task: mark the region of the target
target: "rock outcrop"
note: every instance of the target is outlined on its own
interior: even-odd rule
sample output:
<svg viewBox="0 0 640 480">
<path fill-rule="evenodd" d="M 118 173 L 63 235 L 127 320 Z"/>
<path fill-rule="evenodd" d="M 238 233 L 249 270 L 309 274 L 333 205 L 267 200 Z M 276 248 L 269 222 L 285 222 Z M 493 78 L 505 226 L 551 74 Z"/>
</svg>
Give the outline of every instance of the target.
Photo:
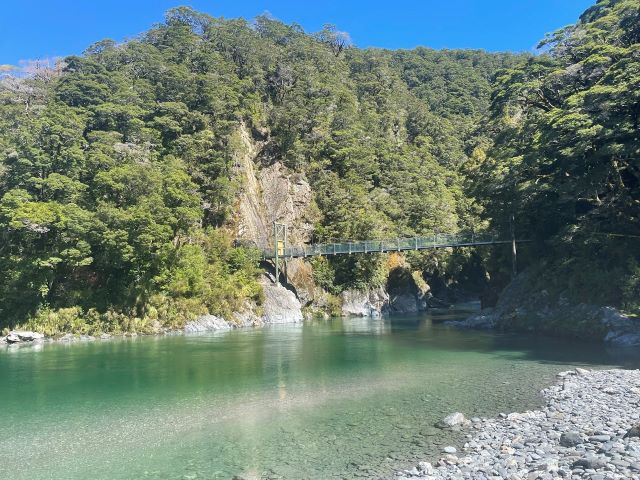
<svg viewBox="0 0 640 480">
<path fill-rule="evenodd" d="M 232 226 L 238 238 L 261 247 L 273 246 L 273 222 L 283 223 L 287 225 L 287 241 L 289 246 L 301 246 L 310 241 L 314 223 L 318 214 L 313 199 L 312 190 L 304 175 L 291 170 L 269 154 L 269 142 L 254 139 L 248 129 L 242 125 L 239 135 L 245 151 L 236 160 L 236 175 L 241 181 L 242 185 L 234 221 Z M 309 304 L 320 294 L 313 280 L 312 269 L 308 262 L 301 259 L 291 259 L 286 261 L 286 279 L 294 288 L 298 297 L 303 304 Z M 297 318 L 297 313 L 290 318 Z"/>
<path fill-rule="evenodd" d="M 342 316 L 348 316 L 371 317 L 378 317 L 388 310 L 389 302 L 389 295 L 383 287 L 364 291 L 354 290 L 349 290 L 342 292 L 341 296 L 342 306 Z"/>
<path fill-rule="evenodd" d="M 191 333 L 221 331 L 237 328 L 286 323 L 297 323 L 303 321 L 302 305 L 294 292 L 281 285 L 276 286 L 271 279 L 265 276 L 262 280 L 264 295 L 264 301 L 260 307 L 254 304 L 248 304 L 242 311 L 234 313 L 231 319 L 227 320 L 221 317 L 213 315 L 204 315 L 193 321 L 188 322 L 183 329 L 185 333 Z"/>
</svg>

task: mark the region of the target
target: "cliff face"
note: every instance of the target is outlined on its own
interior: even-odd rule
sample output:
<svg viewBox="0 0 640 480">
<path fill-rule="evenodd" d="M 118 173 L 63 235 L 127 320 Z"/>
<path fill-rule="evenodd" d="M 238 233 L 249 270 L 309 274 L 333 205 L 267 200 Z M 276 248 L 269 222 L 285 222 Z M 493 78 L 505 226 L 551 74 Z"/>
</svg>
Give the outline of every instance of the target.
<svg viewBox="0 0 640 480">
<path fill-rule="evenodd" d="M 287 224 L 289 244 L 293 246 L 302 244 L 309 241 L 314 221 L 313 215 L 311 187 L 302 174 L 293 172 L 277 160 L 270 158 L 264 149 L 268 142 L 255 140 L 245 126 L 241 125 L 239 135 L 243 148 L 236 161 L 236 173 L 242 185 L 236 209 L 235 228 L 238 238 L 254 242 L 259 246 L 273 246 L 273 222 Z"/>
<path fill-rule="evenodd" d="M 267 152 L 268 141 L 255 140 L 248 129 L 242 124 L 239 133 L 242 148 L 236 160 L 236 175 L 241 183 L 241 187 L 236 206 L 236 213 L 232 226 L 238 239 L 250 242 L 260 247 L 273 248 L 273 222 L 287 224 L 288 245 L 299 246 L 310 241 L 317 210 L 314 205 L 312 191 L 304 175 L 292 171 L 276 159 L 271 158 Z M 291 312 L 292 318 L 301 318 L 301 303 L 309 305 L 320 292 L 313 282 L 311 265 L 300 259 L 287 260 L 286 272 L 290 290 L 283 288 L 275 288 L 273 279 L 265 275 L 263 281 L 265 296 L 264 312 L 266 323 L 277 323 L 282 321 L 285 309 L 277 307 L 278 313 L 271 316 L 269 306 L 279 305 L 281 299 L 275 298 L 284 295 L 288 297 L 292 290 L 300 301 L 290 303 L 288 308 L 298 311 Z"/>
</svg>

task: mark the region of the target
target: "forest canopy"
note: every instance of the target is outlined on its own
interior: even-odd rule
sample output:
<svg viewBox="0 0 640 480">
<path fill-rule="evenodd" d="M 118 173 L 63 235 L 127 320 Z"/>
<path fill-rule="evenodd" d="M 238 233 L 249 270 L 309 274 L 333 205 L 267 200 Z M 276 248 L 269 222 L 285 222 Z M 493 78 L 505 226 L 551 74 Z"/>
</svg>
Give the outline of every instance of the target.
<svg viewBox="0 0 640 480">
<path fill-rule="evenodd" d="M 0 325 L 11 326 L 30 318 L 86 316 L 94 330 L 137 329 L 130 319 L 165 324 L 206 312 L 225 315 L 261 298 L 257 251 L 235 247 L 229 225 L 240 183 L 234 169 L 240 125 L 267 138 L 271 156 L 309 179 L 320 214 L 315 230 L 316 240 L 355 239 L 507 228 L 508 217 L 515 214 L 522 234 L 537 240 L 543 260 L 564 279 L 586 268 L 607 274 L 580 280 L 573 290 L 581 293 L 597 287 L 602 300 L 632 306 L 640 287 L 638 206 L 640 85 L 639 7 L 634 0 L 600 0 L 575 23 L 543 40 L 544 53 L 537 55 L 420 48 L 396 51 L 357 48 L 332 24 L 313 34 L 263 15 L 253 20 L 216 18 L 182 6 L 167 12 L 165 21 L 135 39 L 120 43 L 106 39 L 89 46 L 83 54 L 65 58 L 54 68 L 37 69 L 26 77 L 3 76 L 0 89 Z M 323 273 L 324 287 L 336 292 L 346 288 L 362 288 L 384 280 L 380 257 L 351 256 L 332 260 Z M 412 256 L 414 268 L 441 273 L 452 263 L 450 252 Z M 504 271 L 503 258 L 483 258 L 488 270 Z"/>
</svg>

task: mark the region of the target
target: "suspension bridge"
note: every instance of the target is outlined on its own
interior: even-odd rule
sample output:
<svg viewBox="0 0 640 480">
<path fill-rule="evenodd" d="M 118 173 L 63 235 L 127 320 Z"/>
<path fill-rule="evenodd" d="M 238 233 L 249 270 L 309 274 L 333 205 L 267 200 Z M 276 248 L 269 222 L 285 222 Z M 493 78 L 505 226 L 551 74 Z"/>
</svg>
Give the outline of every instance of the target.
<svg viewBox="0 0 640 480">
<path fill-rule="evenodd" d="M 285 262 L 289 259 L 322 256 L 328 256 L 358 254 L 368 254 L 392 252 L 415 251 L 444 248 L 468 247 L 506 244 L 511 244 L 514 274 L 516 269 L 516 244 L 530 241 L 516 239 L 513 230 L 510 239 L 501 238 L 489 233 L 479 234 L 472 233 L 464 234 L 439 234 L 411 237 L 326 243 L 317 243 L 301 246 L 288 246 L 287 241 L 287 229 L 285 224 L 274 223 L 273 235 L 274 239 L 273 245 L 261 248 L 263 260 L 273 260 L 276 273 L 276 282 L 278 282 L 279 264 L 281 260 Z"/>
<path fill-rule="evenodd" d="M 513 243 L 511 239 L 499 239 L 490 235 L 457 235 L 438 234 L 429 236 L 421 236 L 380 240 L 368 240 L 333 243 L 319 243 L 302 246 L 285 246 L 283 242 L 279 242 L 278 248 L 272 247 L 261 248 L 264 260 L 279 258 L 283 259 L 341 255 L 361 253 L 369 254 L 374 253 L 409 251 L 455 247 L 466 247 L 486 245 L 505 244 Z M 524 242 L 527 240 L 516 240 L 516 242 Z"/>
</svg>

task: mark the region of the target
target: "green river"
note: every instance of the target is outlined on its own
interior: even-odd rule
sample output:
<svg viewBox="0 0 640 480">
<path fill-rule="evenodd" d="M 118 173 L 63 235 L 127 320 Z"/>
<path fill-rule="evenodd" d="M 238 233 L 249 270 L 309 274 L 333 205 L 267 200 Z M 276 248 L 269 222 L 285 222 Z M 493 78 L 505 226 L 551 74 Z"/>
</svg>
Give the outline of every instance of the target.
<svg viewBox="0 0 640 480">
<path fill-rule="evenodd" d="M 386 319 L 341 319 L 199 335 L 152 337 L 0 349 L 0 404 L 4 421 L 0 438 L 0 479 L 314 479 L 388 478 L 396 471 L 437 455 L 444 445 L 462 445 L 457 433 L 444 433 L 432 425 L 450 412 L 460 411 L 471 417 L 535 408 L 542 401 L 538 391 L 554 381 L 556 372 L 574 367 L 638 366 L 639 360 L 621 356 L 598 345 L 550 339 L 460 331 L 438 324 L 443 317 L 427 315 Z"/>
</svg>

